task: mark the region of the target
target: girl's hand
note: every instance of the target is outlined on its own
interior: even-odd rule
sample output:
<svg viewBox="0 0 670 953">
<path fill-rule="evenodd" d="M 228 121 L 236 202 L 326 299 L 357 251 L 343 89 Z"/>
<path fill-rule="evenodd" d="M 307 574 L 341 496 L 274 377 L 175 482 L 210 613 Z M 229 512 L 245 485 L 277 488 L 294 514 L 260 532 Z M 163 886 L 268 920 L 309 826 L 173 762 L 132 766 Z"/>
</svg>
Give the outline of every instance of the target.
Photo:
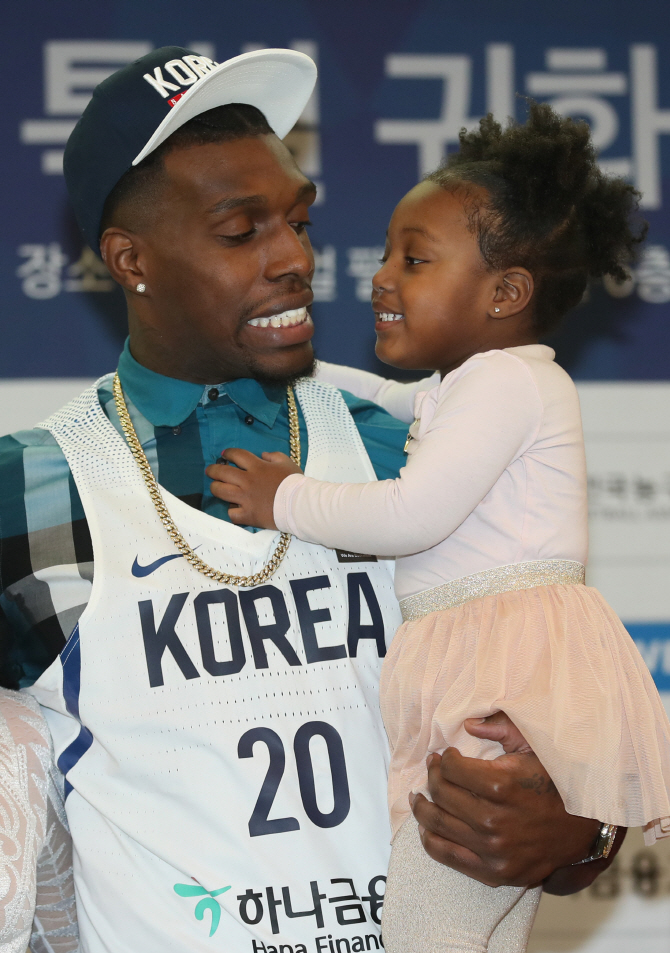
<svg viewBox="0 0 670 953">
<path fill-rule="evenodd" d="M 211 491 L 214 496 L 232 504 L 229 511 L 230 521 L 236 524 L 272 529 L 276 529 L 273 514 L 274 497 L 281 482 L 288 476 L 303 471 L 286 455 L 279 452 L 263 453 L 261 458 L 243 449 L 233 448 L 223 451 L 222 458 L 236 466 L 216 463 L 207 467 L 205 472 L 212 480 Z"/>
</svg>

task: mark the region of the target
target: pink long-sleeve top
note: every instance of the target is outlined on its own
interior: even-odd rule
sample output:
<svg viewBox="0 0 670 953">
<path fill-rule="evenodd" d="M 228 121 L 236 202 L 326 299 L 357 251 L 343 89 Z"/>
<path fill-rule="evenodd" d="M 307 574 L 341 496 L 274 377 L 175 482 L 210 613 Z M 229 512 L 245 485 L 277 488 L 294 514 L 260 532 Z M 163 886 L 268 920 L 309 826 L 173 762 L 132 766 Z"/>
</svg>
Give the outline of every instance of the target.
<svg viewBox="0 0 670 953">
<path fill-rule="evenodd" d="M 401 599 L 460 577 L 506 564 L 541 559 L 567 559 L 587 563 L 587 510 L 585 457 L 578 396 L 572 380 L 554 361 L 554 351 L 540 344 L 477 353 L 430 390 L 417 393 L 407 463 L 397 479 L 361 484 L 333 484 L 294 474 L 283 481 L 275 497 L 274 516 L 277 527 L 308 541 L 339 549 L 382 556 L 396 556 L 396 595 Z M 355 383 L 347 371 L 347 389 Z M 335 382 L 331 365 L 329 379 Z"/>
</svg>

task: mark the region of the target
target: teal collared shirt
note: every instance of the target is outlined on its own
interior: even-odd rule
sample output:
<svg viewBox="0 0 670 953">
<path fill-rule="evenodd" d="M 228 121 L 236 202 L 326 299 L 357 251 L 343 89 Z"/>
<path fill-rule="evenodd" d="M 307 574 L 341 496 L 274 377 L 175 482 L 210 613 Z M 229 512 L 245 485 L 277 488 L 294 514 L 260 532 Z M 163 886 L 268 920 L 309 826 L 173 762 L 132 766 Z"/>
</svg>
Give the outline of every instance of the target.
<svg viewBox="0 0 670 953">
<path fill-rule="evenodd" d="M 218 459 L 225 448 L 240 447 L 258 455 L 265 451 L 289 452 L 289 433 L 286 388 L 280 385 L 262 384 L 250 377 L 205 386 L 163 376 L 146 368 L 134 360 L 127 341 L 118 364 L 119 376 L 126 395 L 139 419 L 138 432 L 159 482 L 174 493 L 211 515 L 228 520 L 228 505 L 212 496 L 204 468 Z M 358 428 L 378 478 L 394 478 L 406 459 L 403 452 L 407 427 L 376 405 L 343 391 L 343 396 Z M 304 468 L 308 447 L 308 437 L 303 417 L 298 406 L 301 444 L 301 462 Z M 194 465 L 198 467 L 201 484 L 199 501 L 196 497 Z M 155 444 L 147 431 L 146 422 L 154 429 Z"/>
<path fill-rule="evenodd" d="M 242 378 L 223 384 L 206 386 L 164 376 L 149 369 L 138 363 L 131 354 L 128 339 L 119 360 L 118 371 L 126 393 L 139 412 L 155 426 L 176 427 L 186 420 L 198 407 L 217 401 L 218 408 L 232 402 L 245 413 L 270 428 L 274 426 L 286 397 L 286 388 L 280 385 L 264 385 L 251 378 Z"/>
</svg>

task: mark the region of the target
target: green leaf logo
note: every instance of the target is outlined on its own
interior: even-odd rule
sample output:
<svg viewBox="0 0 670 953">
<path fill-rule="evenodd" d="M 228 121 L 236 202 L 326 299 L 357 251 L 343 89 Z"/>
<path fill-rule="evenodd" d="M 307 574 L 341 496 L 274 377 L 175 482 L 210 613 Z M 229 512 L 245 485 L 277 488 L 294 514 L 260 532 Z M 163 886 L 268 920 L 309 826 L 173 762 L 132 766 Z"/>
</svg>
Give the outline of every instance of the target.
<svg viewBox="0 0 670 953">
<path fill-rule="evenodd" d="M 202 921 L 207 910 L 211 915 L 211 926 L 209 936 L 213 937 L 219 925 L 221 916 L 221 907 L 215 898 L 231 889 L 230 885 L 210 892 L 200 885 L 194 884 L 175 884 L 173 888 L 178 895 L 185 898 L 196 897 L 203 897 L 196 906 L 194 912 L 196 919 Z"/>
</svg>

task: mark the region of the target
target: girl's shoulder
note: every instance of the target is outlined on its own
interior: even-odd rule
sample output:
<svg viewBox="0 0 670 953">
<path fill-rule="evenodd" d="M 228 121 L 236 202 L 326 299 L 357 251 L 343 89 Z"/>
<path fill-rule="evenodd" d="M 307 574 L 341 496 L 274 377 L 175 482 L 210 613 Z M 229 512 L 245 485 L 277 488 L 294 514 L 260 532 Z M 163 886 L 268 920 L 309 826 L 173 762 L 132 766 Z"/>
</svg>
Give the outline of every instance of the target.
<svg viewBox="0 0 670 953">
<path fill-rule="evenodd" d="M 433 392 L 442 396 L 455 389 L 466 387 L 484 387 L 488 389 L 499 386 L 511 387 L 516 383 L 523 387 L 528 387 L 536 378 L 547 373 L 547 368 L 553 366 L 553 350 L 542 345 L 527 346 L 505 349 L 494 349 L 474 354 L 442 379 Z"/>
<path fill-rule="evenodd" d="M 503 349 L 494 349 L 474 355 L 443 379 L 435 396 L 439 400 L 451 390 L 460 386 L 483 388 L 490 391 L 500 387 L 502 397 L 503 393 L 518 389 L 522 391 L 534 390 L 542 402 L 560 396 L 577 395 L 574 383 L 566 371 L 555 362 L 555 351 L 546 345 L 533 344 Z"/>
<path fill-rule="evenodd" d="M 552 348 L 540 344 L 508 349 L 504 352 L 513 359 L 526 367 L 534 382 L 545 408 L 555 404 L 565 407 L 570 406 L 578 412 L 579 402 L 577 390 L 574 382 L 568 373 L 555 360 L 555 353 Z"/>
<path fill-rule="evenodd" d="M 491 409 L 521 417 L 537 421 L 542 415 L 543 406 L 540 390 L 531 369 L 527 363 L 506 351 L 497 349 L 475 354 L 448 374 L 432 389 L 417 394 L 415 402 L 415 418 L 420 418 L 424 428 L 433 420 L 437 426 L 455 412 L 460 414 L 465 407 L 469 413 L 481 413 L 490 414 Z"/>
<path fill-rule="evenodd" d="M 475 354 L 448 375 L 432 390 L 416 395 L 415 418 L 421 418 L 423 430 L 428 426 L 439 426 L 455 414 L 484 414 L 488 417 L 501 417 L 507 420 L 513 419 L 528 430 L 555 426 L 557 421 L 573 420 L 576 426 L 581 419 L 578 396 L 574 383 L 566 372 L 554 362 L 554 350 L 544 345 L 528 345 L 503 350 L 497 349 Z"/>
</svg>

